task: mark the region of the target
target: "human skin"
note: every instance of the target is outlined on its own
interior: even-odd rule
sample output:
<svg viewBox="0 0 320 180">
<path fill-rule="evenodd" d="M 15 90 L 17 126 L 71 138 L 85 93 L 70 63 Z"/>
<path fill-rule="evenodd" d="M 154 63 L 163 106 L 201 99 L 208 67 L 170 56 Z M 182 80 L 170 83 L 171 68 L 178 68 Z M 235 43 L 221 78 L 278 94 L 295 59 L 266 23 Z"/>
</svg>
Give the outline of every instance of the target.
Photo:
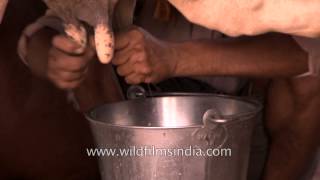
<svg viewBox="0 0 320 180">
<path fill-rule="evenodd" d="M 67 37 L 62 35 L 57 35 L 57 32 L 46 28 L 33 35 L 29 43 L 28 52 L 26 59 L 29 67 L 32 72 L 39 77 L 50 80 L 54 85 L 60 89 L 69 90 L 73 90 L 80 107 L 80 111 L 86 111 L 100 104 L 107 103 L 116 102 L 124 99 L 120 86 L 111 65 L 103 65 L 98 62 L 93 46 L 94 45 L 93 38 L 91 38 L 91 42 L 85 49 L 83 54 L 75 54 L 79 46 Z M 104 77 L 102 79 L 98 77 Z"/>
<path fill-rule="evenodd" d="M 37 33 L 32 37 L 28 46 L 28 51 L 26 59 L 28 65 L 33 73 L 41 77 L 50 79 L 58 87 L 62 89 L 73 89 L 83 81 L 87 66 L 89 64 L 90 60 L 94 58 L 94 50 L 90 45 L 85 49 L 83 54 L 75 54 L 79 46 L 71 40 L 65 40 L 68 38 L 64 36 L 60 36 L 53 30 L 47 28 L 42 30 Z M 61 83 L 56 79 L 65 79 L 65 81 L 71 81 L 74 83 Z M 57 71 L 61 71 L 61 74 L 56 73 Z"/>
<path fill-rule="evenodd" d="M 304 174 L 311 162 L 313 162 L 313 158 L 319 144 L 319 139 L 320 123 L 319 119 L 320 115 L 319 109 L 320 105 L 320 81 L 319 77 L 305 77 L 301 78 L 281 78 L 272 80 L 268 92 L 268 97 L 266 107 L 266 124 L 271 140 L 270 148 L 266 166 L 262 180 L 280 180 L 287 179 L 296 180 Z"/>
<path fill-rule="evenodd" d="M 158 82 L 171 77 L 210 75 L 218 76 L 223 75 L 267 78 L 278 77 L 292 77 L 307 72 L 308 68 L 308 56 L 297 44 L 290 36 L 275 34 L 269 34 L 255 37 L 241 38 L 234 40 L 221 40 L 217 41 L 209 40 L 193 40 L 180 43 L 165 42 L 155 38 L 141 28 L 134 27 L 130 30 L 122 33 L 116 36 L 116 54 L 113 63 L 118 66 L 117 70 L 120 75 L 125 77 L 128 83 L 134 84 L 138 84 L 143 82 L 148 83 Z"/>
</svg>

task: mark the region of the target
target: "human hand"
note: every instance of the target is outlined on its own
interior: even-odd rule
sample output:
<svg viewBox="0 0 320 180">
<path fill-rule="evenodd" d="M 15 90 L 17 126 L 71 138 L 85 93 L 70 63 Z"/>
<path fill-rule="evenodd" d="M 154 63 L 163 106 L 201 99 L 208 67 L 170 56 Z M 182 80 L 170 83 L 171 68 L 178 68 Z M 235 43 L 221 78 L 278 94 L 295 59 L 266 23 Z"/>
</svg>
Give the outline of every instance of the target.
<svg viewBox="0 0 320 180">
<path fill-rule="evenodd" d="M 116 49 L 114 58 L 112 61 L 114 65 L 118 66 L 117 69 L 118 74 L 125 77 L 125 79 L 128 84 L 151 83 L 156 83 L 163 80 L 168 78 L 174 76 L 175 72 L 176 62 L 176 56 L 174 46 L 170 43 L 162 41 L 157 39 L 147 32 L 140 28 L 136 27 L 132 27 L 130 30 L 117 34 L 116 35 Z"/>
<path fill-rule="evenodd" d="M 94 49 L 92 45 L 88 45 L 83 54 L 76 54 L 79 45 L 67 37 L 62 35 L 58 35 L 53 38 L 52 42 L 52 46 L 49 51 L 48 58 L 47 70 L 46 74 L 47 78 L 55 84 L 58 88 L 63 89 L 73 89 L 79 86 L 84 79 L 86 74 L 89 62 L 94 59 L 95 53 Z"/>
</svg>

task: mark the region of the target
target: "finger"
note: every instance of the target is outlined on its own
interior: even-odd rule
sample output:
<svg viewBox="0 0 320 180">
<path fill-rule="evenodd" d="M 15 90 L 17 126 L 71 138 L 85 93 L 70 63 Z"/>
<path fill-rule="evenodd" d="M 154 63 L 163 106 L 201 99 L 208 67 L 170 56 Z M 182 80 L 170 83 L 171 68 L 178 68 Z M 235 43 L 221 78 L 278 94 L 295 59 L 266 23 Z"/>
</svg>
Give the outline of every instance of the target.
<svg viewBox="0 0 320 180">
<path fill-rule="evenodd" d="M 126 76 L 133 73 L 145 75 L 149 75 L 153 72 L 152 71 L 150 67 L 145 65 L 145 64 L 140 63 L 136 63 L 132 65 L 133 64 L 129 63 L 118 67 L 117 69 L 117 73 L 121 76 Z"/>
<path fill-rule="evenodd" d="M 63 81 L 58 81 L 52 83 L 56 84 L 54 85 L 60 89 L 67 90 L 72 90 L 80 86 L 83 81 L 83 79 L 81 79 L 81 80 L 69 82 Z"/>
<path fill-rule="evenodd" d="M 124 76 L 134 72 L 136 73 L 143 74 L 150 74 L 152 71 L 152 69 L 148 61 L 146 60 L 145 56 L 141 55 L 141 53 L 135 53 L 130 56 L 126 63 L 122 64 L 123 65 L 118 66 L 117 71 L 119 75 Z"/>
<path fill-rule="evenodd" d="M 54 47 L 64 52 L 72 54 L 76 54 L 76 52 L 80 47 L 80 45 L 79 45 L 73 41 L 69 38 L 65 36 L 61 35 L 58 35 L 53 38 L 52 43 Z"/>
<path fill-rule="evenodd" d="M 130 55 L 131 57 L 132 52 L 131 52 L 127 50 L 124 50 L 120 51 L 116 51 L 113 59 L 112 60 L 112 64 L 116 65 L 117 66 L 121 65 L 128 62 Z"/>
<path fill-rule="evenodd" d="M 76 72 L 59 71 L 58 71 L 53 70 L 49 72 L 48 76 L 51 80 L 56 81 L 61 81 L 68 82 L 77 81 L 83 79 L 86 73 L 86 71 L 80 72 L 74 73 Z"/>
<path fill-rule="evenodd" d="M 161 82 L 164 78 L 160 76 L 158 75 L 160 74 L 153 73 L 152 74 L 146 75 L 144 82 L 144 83 L 148 83 L 146 84 L 151 83 L 157 83 Z"/>
<path fill-rule="evenodd" d="M 129 48 L 127 48 L 116 52 L 114 57 L 112 61 L 113 64 L 118 66 L 128 62 L 128 61 L 134 54 L 139 53 L 137 49 L 133 48 L 135 49 Z"/>
<path fill-rule="evenodd" d="M 117 71 L 117 73 L 121 76 L 126 76 L 134 72 L 133 64 L 134 65 L 132 62 L 129 62 L 120 66 L 118 66 Z"/>
<path fill-rule="evenodd" d="M 150 84 L 151 83 L 156 83 L 154 77 L 150 75 L 151 76 L 147 76 L 144 81 L 144 83 Z"/>
<path fill-rule="evenodd" d="M 148 62 L 146 61 L 133 60 L 133 62 L 136 62 L 133 65 L 133 72 L 140 74 L 143 74 L 148 75 L 152 73 L 152 68 Z"/>
<path fill-rule="evenodd" d="M 90 59 L 94 57 L 95 53 L 94 41 L 93 37 L 90 38 L 90 42 L 88 46 L 87 46 L 82 54 L 76 53 L 75 53 L 78 49 L 79 46 L 73 41 L 71 40 L 67 37 L 60 35 L 58 36 L 56 36 L 53 40 L 53 46 L 60 51 L 65 54 L 71 56 L 82 56 L 82 55 Z"/>
<path fill-rule="evenodd" d="M 130 75 L 125 78 L 125 81 L 129 84 L 134 84 L 132 85 L 143 83 L 145 80 L 146 76 L 144 75 L 134 73 Z"/>
<path fill-rule="evenodd" d="M 90 60 L 91 59 L 85 56 L 73 56 L 67 55 L 59 50 L 54 48 L 53 47 L 50 51 L 50 57 L 48 63 L 48 67 L 54 69 L 58 69 L 66 71 L 80 71 L 86 68 Z"/>
</svg>

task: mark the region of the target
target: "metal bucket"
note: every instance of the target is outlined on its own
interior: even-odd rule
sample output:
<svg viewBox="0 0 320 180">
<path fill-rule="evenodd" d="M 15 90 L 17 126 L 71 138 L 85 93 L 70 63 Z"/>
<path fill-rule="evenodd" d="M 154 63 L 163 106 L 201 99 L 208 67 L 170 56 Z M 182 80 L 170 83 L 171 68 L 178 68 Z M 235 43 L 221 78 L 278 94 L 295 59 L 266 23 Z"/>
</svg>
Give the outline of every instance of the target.
<svg viewBox="0 0 320 180">
<path fill-rule="evenodd" d="M 187 96 L 180 96 L 160 97 L 134 100 L 107 105 L 96 108 L 87 115 L 96 141 L 96 149 L 100 151 L 99 164 L 103 180 L 246 180 L 252 131 L 254 123 L 262 107 L 259 103 L 236 98 L 207 95 L 197 96 Z"/>
</svg>

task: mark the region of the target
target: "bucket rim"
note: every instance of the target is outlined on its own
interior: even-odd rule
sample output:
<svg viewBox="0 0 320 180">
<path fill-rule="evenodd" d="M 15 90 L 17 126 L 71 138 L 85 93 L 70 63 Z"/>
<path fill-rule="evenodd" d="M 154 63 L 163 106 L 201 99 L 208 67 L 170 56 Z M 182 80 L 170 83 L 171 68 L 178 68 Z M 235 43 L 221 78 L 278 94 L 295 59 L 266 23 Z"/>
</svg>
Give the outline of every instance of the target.
<svg viewBox="0 0 320 180">
<path fill-rule="evenodd" d="M 181 98 L 186 97 L 215 97 L 234 100 L 241 101 L 252 105 L 255 107 L 251 110 L 243 113 L 241 113 L 230 115 L 224 115 L 223 118 L 229 120 L 223 125 L 228 125 L 252 119 L 258 115 L 262 111 L 263 107 L 262 103 L 255 99 L 251 97 L 242 97 L 226 95 L 215 94 L 205 93 L 164 93 L 160 94 L 155 95 L 157 96 L 145 98 L 132 100 L 127 100 L 119 102 L 107 104 L 100 105 L 93 108 L 84 114 L 85 118 L 92 123 L 99 124 L 111 127 L 129 129 L 153 129 L 151 130 L 157 129 L 161 130 L 176 129 L 180 129 L 199 128 L 203 127 L 203 124 L 196 125 L 182 126 L 165 126 L 167 127 L 159 126 L 144 126 L 126 125 L 122 125 L 111 123 L 99 121 L 92 117 L 92 113 L 97 109 L 106 105 L 109 106 L 117 104 L 121 104 L 126 103 L 133 101 L 141 101 L 153 99 L 173 98 L 177 97 Z"/>
</svg>

